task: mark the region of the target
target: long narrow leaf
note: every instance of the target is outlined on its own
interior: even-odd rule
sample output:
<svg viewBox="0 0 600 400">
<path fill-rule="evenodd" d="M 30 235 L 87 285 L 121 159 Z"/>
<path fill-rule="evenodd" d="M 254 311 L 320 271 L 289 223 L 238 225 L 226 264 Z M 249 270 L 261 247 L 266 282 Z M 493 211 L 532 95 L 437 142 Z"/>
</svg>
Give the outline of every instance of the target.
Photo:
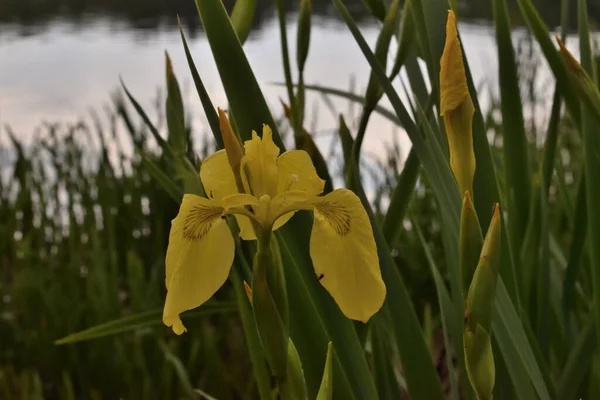
<svg viewBox="0 0 600 400">
<path fill-rule="evenodd" d="M 545 384 L 543 377 L 536 360 L 532 349 L 528 341 L 527 336 L 511 301 L 507 289 L 502 280 L 498 282 L 495 306 L 495 318 L 493 322 L 493 331 L 500 347 L 504 349 L 503 354 L 505 355 L 509 353 L 518 355 L 540 399 L 545 400 L 549 400 L 550 396 Z M 508 368 L 517 367 L 517 362 L 513 365 L 508 363 Z"/>
<path fill-rule="evenodd" d="M 496 37 L 498 48 L 499 81 L 501 100 L 504 161 L 504 167 L 506 175 L 506 186 L 508 190 L 508 203 L 510 214 L 510 226 L 514 227 L 510 236 L 516 252 L 520 253 L 520 244 L 524 237 L 529 211 L 531 183 L 527 143 L 520 94 L 518 74 L 511 37 L 512 33 L 505 0 L 494 0 L 494 16 L 496 28 Z"/>
<path fill-rule="evenodd" d="M 581 118 L 579 100 L 569 80 L 565 66 L 552 42 L 547 28 L 544 24 L 539 14 L 531 2 L 531 0 L 517 0 L 522 15 L 539 44 L 545 57 L 557 80 L 557 84 L 571 115 L 577 126 L 580 126 Z"/>
<path fill-rule="evenodd" d="M 586 102 L 586 107 L 582 109 L 582 125 L 586 181 L 588 228 L 588 237 L 591 244 L 590 248 L 590 260 L 593 282 L 593 297 L 597 339 L 600 344 L 600 245 L 600 195 L 600 188 L 596 182 L 600 168 L 600 136 L 598 132 L 599 124 L 592 114 L 593 110 Z M 595 76 L 592 62 L 592 56 L 588 24 L 587 9 L 587 2 L 578 0 L 578 19 L 581 61 L 582 66 L 593 80 Z M 597 94 L 597 89 L 594 84 L 594 89 Z"/>
<path fill-rule="evenodd" d="M 452 347 L 450 341 L 448 332 L 463 328 L 460 326 L 452 326 L 456 320 L 455 316 L 451 315 L 453 311 L 452 302 L 441 275 L 425 239 L 416 221 L 414 219 L 412 222 L 422 247 L 423 247 L 436 288 L 440 309 L 440 313 L 442 321 L 444 344 L 446 348 L 446 360 L 451 388 L 452 398 L 456 400 L 459 398 L 458 389 L 458 384 L 450 350 Z M 458 351 L 462 350 L 459 347 Z"/>
<path fill-rule="evenodd" d="M 162 323 L 162 308 L 158 309 L 152 310 L 124 317 L 92 327 L 57 340 L 55 343 L 59 345 L 91 340 L 120 333 L 129 332 L 140 328 L 154 325 L 158 325 Z M 191 318 L 211 315 L 215 314 L 232 312 L 236 310 L 236 305 L 233 303 L 222 303 L 215 301 L 207 302 L 197 310 L 188 312 L 182 314 L 182 318 Z"/>
<path fill-rule="evenodd" d="M 384 235 L 387 243 L 391 246 L 394 240 L 396 239 L 402 225 L 407 208 L 416 184 L 421 166 L 417 155 L 415 151 L 411 150 L 404 165 L 404 167 L 392 194 L 389 206 L 383 222 L 382 229 Z"/>
<path fill-rule="evenodd" d="M 597 345 L 594 320 L 591 320 L 584 328 L 575 342 L 559 381 L 558 388 L 559 398 L 563 400 L 572 400 L 577 399 L 577 394 L 584 377 L 591 365 Z"/>
<path fill-rule="evenodd" d="M 263 123 L 269 125 L 273 132 L 273 138 L 278 147 L 283 150 L 285 149 L 278 132 L 277 127 L 269 110 L 265 99 L 262 93 L 225 9 L 220 0 L 196 0 L 196 5 L 224 87 L 228 99 L 240 134 L 245 141 L 251 139 L 251 131 L 262 132 Z M 247 99 L 252 99 L 250 103 Z"/>
<path fill-rule="evenodd" d="M 214 137 L 219 147 L 220 148 L 224 148 L 223 140 L 221 135 L 218 116 L 197 70 L 189 48 L 180 22 L 178 17 L 178 22 L 182 41 L 187 60 L 198 95 L 204 110 L 210 127 Z"/>
</svg>

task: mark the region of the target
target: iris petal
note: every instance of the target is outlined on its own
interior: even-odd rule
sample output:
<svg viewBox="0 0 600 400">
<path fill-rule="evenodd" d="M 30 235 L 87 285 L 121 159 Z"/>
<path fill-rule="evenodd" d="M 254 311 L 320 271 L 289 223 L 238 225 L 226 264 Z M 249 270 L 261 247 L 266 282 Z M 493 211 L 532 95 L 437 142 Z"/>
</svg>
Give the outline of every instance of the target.
<svg viewBox="0 0 600 400">
<path fill-rule="evenodd" d="M 201 164 L 200 173 L 201 181 L 209 198 L 219 199 L 232 194 L 238 193 L 234 175 L 228 160 L 225 150 L 220 150 L 206 158 Z"/>
<path fill-rule="evenodd" d="M 315 216 L 310 241 L 310 252 L 314 267 L 320 282 L 329 292 L 343 312 L 348 318 L 365 322 L 380 309 L 385 299 L 386 289 L 381 276 L 376 246 L 369 218 L 358 197 L 351 191 L 344 189 L 338 189 L 323 197 L 319 197 L 314 204 Z"/>
<path fill-rule="evenodd" d="M 227 224 L 222 218 L 224 209 L 219 202 L 190 194 L 185 194 L 178 215 L 172 222 L 166 258 L 166 280 L 167 294 L 163 314 L 163 322 L 168 326 L 172 327 L 176 334 L 181 334 L 186 331 L 178 315 L 183 312 L 197 307 L 204 303 L 221 287 L 227 278 L 234 258 L 234 242 Z"/>
<path fill-rule="evenodd" d="M 278 193 L 291 190 L 299 190 L 304 191 L 313 196 L 319 195 L 323 192 L 325 181 L 321 179 L 318 175 L 310 157 L 304 150 L 292 150 L 284 153 L 277 159 L 278 173 Z"/>
<path fill-rule="evenodd" d="M 245 167 L 252 194 L 258 198 L 266 194 L 272 198 L 277 194 L 278 174 L 277 163 L 276 161 L 280 151 L 273 141 L 271 128 L 264 124 L 262 138 L 259 137 L 256 132 L 252 132 L 252 139 L 244 143 L 245 153 L 245 159 L 243 163 Z"/>
<path fill-rule="evenodd" d="M 253 228 L 252 223 L 249 217 L 242 215 L 235 215 L 240 231 L 239 236 L 240 234 L 241 239 L 246 240 L 255 240 L 257 239 Z"/>
</svg>

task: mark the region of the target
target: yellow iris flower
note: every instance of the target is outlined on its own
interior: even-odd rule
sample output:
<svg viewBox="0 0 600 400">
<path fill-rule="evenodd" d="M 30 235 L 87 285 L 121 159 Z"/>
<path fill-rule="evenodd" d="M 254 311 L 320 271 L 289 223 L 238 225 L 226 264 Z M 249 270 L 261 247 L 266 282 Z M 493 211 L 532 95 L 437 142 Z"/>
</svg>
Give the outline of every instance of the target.
<svg viewBox="0 0 600 400">
<path fill-rule="evenodd" d="M 265 125 L 261 139 L 254 131 L 251 140 L 245 142 L 239 170 L 245 193 L 240 193 L 225 150 L 218 151 L 207 158 L 201 165 L 200 177 L 209 198 L 188 194 L 184 196 L 178 215 L 172 222 L 166 258 L 166 282 L 167 294 L 162 321 L 179 335 L 186 331 L 178 314 L 203 304 L 225 283 L 234 259 L 235 243 L 224 216 L 234 215 L 240 227 L 240 237 L 245 240 L 256 240 L 255 229 L 266 231 L 277 229 L 286 223 L 297 210 L 309 210 L 315 213 L 310 242 L 310 253 L 319 282 L 327 289 L 347 317 L 365 322 L 382 306 L 387 291 L 381 277 L 377 252 L 369 218 L 358 197 L 347 189 L 338 189 L 324 196 L 318 196 L 323 192 L 324 181 L 319 178 L 308 154 L 300 150 L 291 150 L 279 155 L 280 151 L 273 141 L 271 129 Z"/>
</svg>

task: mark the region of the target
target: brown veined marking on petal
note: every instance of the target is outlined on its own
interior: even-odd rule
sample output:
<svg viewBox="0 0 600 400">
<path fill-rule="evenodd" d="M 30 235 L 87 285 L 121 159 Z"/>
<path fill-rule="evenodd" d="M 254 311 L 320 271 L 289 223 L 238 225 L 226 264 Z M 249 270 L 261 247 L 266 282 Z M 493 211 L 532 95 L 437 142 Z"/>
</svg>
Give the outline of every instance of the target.
<svg viewBox="0 0 600 400">
<path fill-rule="evenodd" d="M 351 229 L 350 222 L 350 214 L 348 210 L 337 202 L 333 201 L 323 201 L 316 204 L 316 207 L 320 213 L 324 216 L 327 221 L 337 234 L 341 236 L 345 236 L 349 234 Z"/>
<path fill-rule="evenodd" d="M 192 241 L 202 239 L 210 230 L 214 222 L 222 216 L 223 208 L 219 207 L 207 207 L 200 205 L 194 205 L 185 218 L 183 230 L 183 238 Z"/>
</svg>

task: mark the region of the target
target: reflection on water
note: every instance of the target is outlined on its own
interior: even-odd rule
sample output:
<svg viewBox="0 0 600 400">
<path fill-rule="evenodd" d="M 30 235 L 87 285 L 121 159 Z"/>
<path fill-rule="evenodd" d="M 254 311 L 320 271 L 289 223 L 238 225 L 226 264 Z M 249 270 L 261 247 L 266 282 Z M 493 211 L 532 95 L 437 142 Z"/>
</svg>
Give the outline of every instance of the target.
<svg viewBox="0 0 600 400">
<path fill-rule="evenodd" d="M 179 15 L 192 36 L 200 27 L 194 0 L 46 0 L 42 2 L 34 0 L 3 0 L 0 4 L 0 23 L 17 23 L 24 33 L 31 33 L 58 19 L 67 19 L 83 27 L 90 16 L 105 18 L 115 21 L 130 23 L 129 29 L 155 30 L 167 26 L 176 27 L 175 15 Z M 478 0 L 458 0 L 461 18 L 468 20 L 492 20 L 491 2 Z M 547 24 L 556 27 L 560 21 L 560 0 L 533 0 Z M 260 29 L 262 23 L 269 19 L 275 7 L 273 0 L 258 0 L 257 12 L 254 22 L 254 29 Z M 370 20 L 369 15 L 361 0 L 348 0 L 344 3 L 357 21 Z M 313 14 L 318 16 L 333 17 L 336 13 L 330 0 L 313 0 Z M 521 23 L 514 1 L 510 3 L 512 19 L 517 24 Z M 286 1 L 290 12 L 297 11 L 299 0 Z M 598 15 L 598 9 L 591 3 L 589 12 L 592 18 Z M 232 9 L 235 0 L 223 0 L 228 11 Z M 576 3 L 570 2 L 571 15 L 575 15 Z"/>
<path fill-rule="evenodd" d="M 110 92 L 118 89 L 119 76 L 146 108 L 152 109 L 153 101 L 164 81 L 164 49 L 169 52 L 188 101 L 188 113 L 198 133 L 206 125 L 191 81 L 174 18 L 177 13 L 182 16 L 198 68 L 215 105 L 226 106 L 226 100 L 208 44 L 200 30 L 199 20 L 192 0 L 68 0 L 49 0 L 42 2 L 30 0 L 5 0 L 0 3 L 0 125 L 9 124 L 18 135 L 27 139 L 42 121 L 71 121 L 88 116 L 90 107 L 100 110 L 110 101 Z M 305 82 L 347 89 L 353 77 L 358 91 L 362 91 L 366 85 L 370 69 L 346 27 L 338 18 L 330 1 L 314 1 L 313 35 L 305 77 Z M 272 1 L 259 1 L 254 30 L 244 48 L 255 73 L 274 112 L 280 114 L 279 98 L 285 98 L 285 91 L 269 83 L 283 81 L 278 27 Z M 461 31 L 476 83 L 487 82 L 497 74 L 493 32 L 489 22 L 462 24 Z M 324 107 L 320 96 L 310 93 L 307 98 L 307 125 L 314 119 L 317 133 L 324 136 L 330 135 L 337 124 L 337 116 Z M 379 153 L 394 134 L 392 127 L 382 118 L 374 118 L 367 135 L 367 149 Z M 366 14 L 360 0 L 346 2 L 360 23 L 362 31 L 369 43 L 374 44 L 378 31 L 377 23 Z M 479 20 L 489 15 L 488 2 L 473 1 L 462 2 L 465 16 Z M 296 14 L 292 3 L 288 16 L 291 57 L 295 55 Z M 334 101 L 337 112 L 347 112 L 348 104 L 341 101 Z M 556 12 L 558 7 L 544 7 L 546 13 Z M 0 135 L 0 143 L 6 139 Z"/>
</svg>

